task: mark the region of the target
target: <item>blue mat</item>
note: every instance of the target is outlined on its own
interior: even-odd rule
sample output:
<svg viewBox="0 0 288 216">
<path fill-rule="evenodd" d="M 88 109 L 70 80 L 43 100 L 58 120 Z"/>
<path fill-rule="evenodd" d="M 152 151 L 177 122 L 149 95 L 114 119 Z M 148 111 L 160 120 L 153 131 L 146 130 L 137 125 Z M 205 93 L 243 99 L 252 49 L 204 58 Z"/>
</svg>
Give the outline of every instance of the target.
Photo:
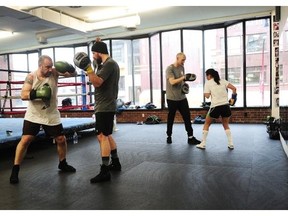
<svg viewBox="0 0 288 216">
<path fill-rule="evenodd" d="M 24 118 L 0 118 L 0 147 L 6 144 L 10 144 L 19 141 L 22 135 L 23 119 Z M 95 122 L 96 121 L 91 118 L 62 118 L 61 120 L 64 128 L 64 132 L 65 134 L 72 133 L 75 131 L 80 131 L 92 128 L 96 127 L 95 126 Z M 43 136 L 46 134 L 42 131 L 40 131 L 38 135 L 39 136 Z"/>
</svg>

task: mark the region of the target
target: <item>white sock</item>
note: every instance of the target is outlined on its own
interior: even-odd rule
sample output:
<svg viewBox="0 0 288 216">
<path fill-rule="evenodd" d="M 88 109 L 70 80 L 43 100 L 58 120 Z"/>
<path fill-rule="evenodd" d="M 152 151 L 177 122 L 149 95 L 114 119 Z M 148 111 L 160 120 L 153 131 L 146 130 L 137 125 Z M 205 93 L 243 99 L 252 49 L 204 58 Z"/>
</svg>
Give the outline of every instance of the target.
<svg viewBox="0 0 288 216">
<path fill-rule="evenodd" d="M 233 145 L 232 136 L 231 131 L 232 130 L 229 129 L 225 130 L 225 132 L 228 140 L 228 144 L 231 145 Z"/>
<path fill-rule="evenodd" d="M 206 141 L 208 134 L 208 130 L 203 130 L 202 133 L 202 144 L 206 145 Z"/>
</svg>

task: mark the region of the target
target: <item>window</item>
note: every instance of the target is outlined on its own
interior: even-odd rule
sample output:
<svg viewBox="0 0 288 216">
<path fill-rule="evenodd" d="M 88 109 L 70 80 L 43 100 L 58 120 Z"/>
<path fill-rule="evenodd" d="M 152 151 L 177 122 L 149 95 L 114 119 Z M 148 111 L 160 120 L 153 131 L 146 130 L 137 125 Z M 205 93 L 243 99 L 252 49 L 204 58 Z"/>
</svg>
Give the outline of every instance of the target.
<svg viewBox="0 0 288 216">
<path fill-rule="evenodd" d="M 261 23 L 259 20 L 254 20 L 245 22 L 246 28 L 246 34 L 247 44 L 246 51 L 247 49 L 246 60 L 246 100 L 247 106 L 256 106 L 254 107 L 263 106 L 270 106 L 270 39 L 270 30 L 269 25 L 262 25 L 268 22 L 269 24 L 269 20 L 264 22 L 263 18 Z"/>
<path fill-rule="evenodd" d="M 243 22 L 227 27 L 227 73 L 228 77 L 225 78 L 234 85 L 237 89 L 237 102 L 235 106 L 239 107 L 243 106 L 244 98 L 243 93 L 244 89 L 243 87 L 244 83 L 243 74 L 243 39 Z M 228 92 L 230 98 L 231 92 L 232 91 Z M 226 76 L 220 76 L 224 78 Z"/>
<path fill-rule="evenodd" d="M 31 53 L 29 54 L 28 55 L 28 71 L 34 71 L 38 69 L 38 60 L 39 56 L 38 58 L 38 53 Z"/>
<path fill-rule="evenodd" d="M 7 55 L 0 55 L 0 69 L 8 69 L 8 66 Z"/>
<path fill-rule="evenodd" d="M 182 51 L 186 54 L 185 73 L 196 73 L 197 79 L 193 82 L 189 82 L 190 92 L 187 96 L 190 108 L 199 108 L 204 99 L 203 89 L 206 78 L 203 73 L 209 68 L 213 68 L 219 72 L 220 78 L 226 79 L 237 87 L 238 97 L 236 107 L 249 107 L 270 106 L 270 97 L 271 91 L 270 82 L 270 17 L 251 20 L 244 20 L 232 25 L 226 26 L 227 23 L 217 24 L 217 28 L 212 29 L 214 25 L 209 25 L 205 30 L 191 29 L 180 29 L 156 33 L 143 38 L 111 39 L 104 41 L 108 46 L 110 55 L 118 64 L 120 68 L 120 74 L 118 98 L 138 106 L 142 106 L 150 102 L 154 103 L 158 109 L 167 107 L 165 98 L 166 80 L 166 67 L 175 62 L 177 53 Z M 24 80 L 28 72 L 38 68 L 38 55 L 48 55 L 56 61 L 62 60 L 74 65 L 73 60 L 75 52 L 86 52 L 93 62 L 91 48 L 93 41 L 88 45 L 81 44 L 62 47 L 52 47 L 25 54 L 21 53 L 15 54 L 0 55 L 0 80 Z M 78 76 L 74 78 L 59 78 L 59 83 L 67 86 L 59 88 L 58 105 L 65 97 L 71 97 L 73 105 L 85 106 L 89 97 L 89 103 L 94 103 L 93 93 L 94 87 L 86 84 L 88 80 L 83 71 L 77 67 Z M 286 87 L 288 80 L 285 72 L 288 67 L 286 61 L 288 54 L 288 31 L 286 23 L 283 33 L 279 37 L 279 48 L 274 50 L 279 56 L 279 69 L 277 73 L 282 86 L 280 94 L 284 95 L 288 91 Z M 21 100 L 11 99 L 14 108 L 19 108 L 25 105 Z M 15 84 L 13 94 L 19 96 L 21 86 Z M 5 84 L 0 84 L 1 88 L 0 94 L 4 95 Z"/>
<path fill-rule="evenodd" d="M 262 52 L 260 51 L 265 50 L 265 46 L 266 34 L 255 34 L 251 35 L 247 35 L 247 46 L 246 44 L 247 49 L 247 53 L 258 52 Z"/>
<path fill-rule="evenodd" d="M 68 97 L 72 99 L 72 105 L 76 106 L 77 105 L 83 105 L 83 101 L 85 104 L 86 100 L 86 96 L 85 93 L 83 96 L 82 92 L 82 88 L 81 81 L 80 77 L 75 80 L 75 77 L 65 78 L 60 76 L 59 79 L 58 86 L 58 105 L 62 106 L 62 100 L 63 100 Z M 74 48 L 72 47 L 56 47 L 55 50 L 55 58 L 54 63 L 58 61 L 65 61 L 73 65 L 74 65 L 73 59 L 74 57 Z"/>
<path fill-rule="evenodd" d="M 183 42 L 184 52 L 186 56 L 185 67 L 185 72 L 188 73 L 192 73 L 196 74 L 197 79 L 193 82 L 186 82 L 189 84 L 190 88 L 189 94 L 187 96 L 190 108 L 194 107 L 199 108 L 203 101 L 203 46 L 202 31 L 198 30 L 184 30 L 183 33 Z"/>
<path fill-rule="evenodd" d="M 151 70 L 152 68 L 151 75 L 151 79 L 152 87 L 151 85 L 152 93 L 152 99 L 154 100 L 151 100 L 157 108 L 161 108 L 161 104 L 163 92 L 161 92 L 161 69 L 160 42 L 160 36 L 161 35 L 157 34 L 153 36 L 152 36 L 150 40 L 151 40 Z M 167 81 L 163 82 L 163 89 L 167 90 L 166 89 L 166 82 Z M 165 71 L 166 68 L 162 70 Z M 162 102 L 165 103 L 165 100 Z M 165 73 L 166 72 L 162 73 L 165 74 Z M 149 94 L 149 92 L 146 93 Z"/>
<path fill-rule="evenodd" d="M 27 58 L 27 54 L 10 54 L 9 57 L 10 63 L 9 61 L 10 66 L 10 70 L 11 70 L 28 71 L 28 67 L 27 62 L 28 62 Z"/>
<path fill-rule="evenodd" d="M 113 40 L 112 43 L 112 54 L 113 58 L 118 64 L 120 68 L 120 72 L 121 82 L 118 94 L 118 98 L 123 100 L 125 102 L 131 101 L 134 102 L 133 93 L 133 84 L 132 63 L 132 42 L 129 40 Z"/>
<path fill-rule="evenodd" d="M 134 98 L 135 104 L 142 106 L 146 104 L 151 101 L 150 92 L 150 75 L 149 64 L 150 66 L 149 57 L 149 42 L 148 38 L 144 38 L 146 39 L 141 39 L 133 40 L 132 44 L 133 50 L 133 58 L 134 86 Z"/>
</svg>

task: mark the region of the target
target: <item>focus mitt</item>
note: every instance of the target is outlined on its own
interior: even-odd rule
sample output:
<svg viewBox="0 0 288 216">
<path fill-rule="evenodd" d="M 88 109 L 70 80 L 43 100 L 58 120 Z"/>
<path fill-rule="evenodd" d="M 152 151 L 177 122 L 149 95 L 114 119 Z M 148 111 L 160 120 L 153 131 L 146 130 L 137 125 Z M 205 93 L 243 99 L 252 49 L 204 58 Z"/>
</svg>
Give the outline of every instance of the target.
<svg viewBox="0 0 288 216">
<path fill-rule="evenodd" d="M 195 81 L 196 79 L 196 75 L 191 73 L 187 73 L 186 75 L 185 73 L 185 81 Z"/>
<path fill-rule="evenodd" d="M 86 74 L 94 73 L 94 72 L 91 65 L 91 61 L 86 53 L 82 52 L 77 52 L 79 53 L 76 53 L 73 60 L 75 65 L 81 69 L 86 71 L 88 73 Z"/>
</svg>

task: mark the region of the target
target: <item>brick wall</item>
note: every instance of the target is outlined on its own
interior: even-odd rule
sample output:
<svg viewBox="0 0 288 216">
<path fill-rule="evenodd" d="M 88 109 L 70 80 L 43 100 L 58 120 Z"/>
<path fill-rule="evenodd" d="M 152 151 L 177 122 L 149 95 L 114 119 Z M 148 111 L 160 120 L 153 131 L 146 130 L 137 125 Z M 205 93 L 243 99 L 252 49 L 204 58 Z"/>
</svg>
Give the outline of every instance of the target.
<svg viewBox="0 0 288 216">
<path fill-rule="evenodd" d="M 233 123 L 263 123 L 266 119 L 267 116 L 271 115 L 271 108 L 245 108 L 247 109 L 239 108 L 232 108 L 232 116 L 230 122 Z M 159 117 L 163 122 L 166 122 L 168 110 L 167 109 L 163 110 L 130 110 L 124 111 L 120 114 L 117 114 L 117 122 L 122 123 L 135 123 L 139 121 L 143 121 L 150 115 L 155 115 Z M 61 111 L 61 118 L 70 117 L 92 117 L 93 113 L 93 110 L 85 111 L 69 110 L 71 111 Z M 190 113 L 192 121 L 196 116 L 200 115 L 204 115 L 207 113 L 207 109 L 191 109 Z M 5 114 L 4 117 L 22 118 L 24 115 L 24 113 L 14 114 L 13 112 L 9 114 Z M 183 122 L 182 118 L 179 112 L 176 112 L 175 122 Z M 144 117 L 141 115 L 144 114 Z"/>
<path fill-rule="evenodd" d="M 233 123 L 263 123 L 268 115 L 271 115 L 271 109 L 269 108 L 249 108 L 245 109 L 241 108 L 233 108 L 232 111 L 232 116 L 230 122 Z M 163 122 L 167 122 L 167 116 L 168 110 L 166 109 L 164 110 L 133 110 L 125 111 L 120 114 L 117 115 L 117 122 L 125 122 L 134 123 L 139 121 L 143 121 L 150 115 L 155 115 L 159 117 Z M 191 120 L 193 120 L 196 116 L 200 115 L 204 115 L 208 112 L 207 111 L 206 109 L 191 109 L 190 114 L 191 112 Z M 183 122 L 182 118 L 179 112 L 177 112 L 175 118 L 175 122 Z M 144 114 L 144 117 L 142 117 L 142 114 Z"/>
</svg>

